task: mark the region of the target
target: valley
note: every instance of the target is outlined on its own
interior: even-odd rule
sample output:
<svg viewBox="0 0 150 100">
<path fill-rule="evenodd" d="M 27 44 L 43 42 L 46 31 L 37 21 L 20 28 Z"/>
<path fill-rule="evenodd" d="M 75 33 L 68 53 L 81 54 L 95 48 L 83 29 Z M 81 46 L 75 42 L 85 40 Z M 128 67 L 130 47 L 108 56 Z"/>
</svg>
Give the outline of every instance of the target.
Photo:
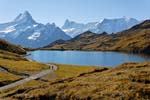
<svg viewBox="0 0 150 100">
<path fill-rule="evenodd" d="M 54 24 L 46 24 L 46 25 L 35 22 L 29 12 L 25 11 L 26 12 L 22 13 L 11 22 L 3 24 L 0 24 L 0 37 L 3 39 L 0 39 L 0 88 L 7 86 L 0 91 L 0 100 L 60 100 L 123 100 L 150 100 L 150 64 L 149 59 L 136 56 L 132 55 L 132 53 L 139 54 L 144 54 L 148 56 L 150 53 L 150 20 L 146 20 L 140 23 L 137 20 L 131 19 L 117 19 L 111 20 L 105 19 L 100 23 L 92 23 L 92 25 L 98 24 L 96 28 L 88 24 L 85 25 L 78 23 L 66 21 L 69 27 L 64 27 L 61 29 Z M 65 30 L 76 27 L 84 27 L 83 30 L 78 30 L 83 32 L 82 34 L 78 32 L 78 34 L 68 36 L 63 30 Z M 101 29 L 106 29 L 103 27 L 105 25 L 109 27 L 114 25 L 114 29 L 105 31 Z M 112 65 L 116 58 L 117 63 L 122 57 L 123 62 L 119 63 Z M 50 65 L 57 66 L 57 70 L 51 70 Z M 102 26 L 95 34 L 94 29 Z M 112 68 L 108 66 L 109 62 L 107 61 L 111 61 Z M 91 27 L 86 30 L 87 26 L 91 26 Z M 121 24 L 122 27 L 117 28 Z M 107 24 L 102 24 L 107 21 Z M 70 61 L 75 61 L 71 64 Z M 121 20 L 122 24 L 119 21 Z M 105 65 L 102 64 L 105 62 Z M 72 36 L 73 38 L 69 37 Z M 126 53 L 119 53 L 124 52 Z M 54 61 L 61 61 L 57 62 Z"/>
<path fill-rule="evenodd" d="M 141 63 L 125 63 L 115 67 L 115 68 L 93 67 L 77 66 L 65 65 L 55 64 L 59 67 L 58 71 L 54 72 L 53 74 L 58 75 L 56 79 L 51 73 L 50 77 L 49 75 L 44 77 L 40 80 L 32 80 L 26 83 L 14 88 L 3 91 L 0 92 L 0 96 L 2 100 L 21 100 L 19 99 L 27 100 L 34 99 L 32 100 L 54 99 L 58 100 L 75 99 L 95 99 L 95 100 L 99 99 L 108 100 L 108 99 L 113 100 L 118 100 L 123 98 L 127 100 L 130 99 L 143 100 L 141 99 L 146 100 L 150 98 L 149 95 L 149 84 L 150 80 L 149 75 L 150 63 L 149 62 L 145 62 Z M 13 77 L 15 76 L 10 76 Z"/>
<path fill-rule="evenodd" d="M 0 96 L 1 100 L 21 100 L 19 99 L 27 100 L 31 100 L 31 99 L 35 100 L 40 99 L 38 100 L 49 99 L 61 100 L 72 99 L 91 99 L 98 100 L 96 99 L 111 100 L 115 100 L 124 99 L 126 100 L 131 99 L 142 100 L 146 100 L 150 98 L 150 92 L 149 84 L 150 80 L 149 76 L 150 68 L 150 63 L 146 62 L 138 63 L 129 62 L 117 66 L 113 68 L 108 68 L 100 66 L 101 67 L 89 66 L 66 65 L 62 64 L 55 64 L 59 69 L 54 72 L 44 76 L 39 79 L 35 80 L 31 80 L 28 82 L 13 88 L 0 91 Z M 46 64 L 33 61 L 29 61 L 29 60 L 25 58 L 23 54 L 26 54 L 26 51 L 22 47 L 14 45 L 4 40 L 1 40 L 3 45 L 5 49 L 1 48 L 0 64 L 1 68 L 4 68 L 8 70 L 8 72 L 1 70 L 0 73 L 0 85 L 3 86 L 20 80 L 37 73 L 43 70 L 49 69 L 49 66 Z M 88 34 L 89 37 L 93 33 Z"/>
<path fill-rule="evenodd" d="M 8 96 L 15 94 L 16 91 L 21 91 L 17 89 L 21 89 L 19 88 L 29 89 L 31 86 L 33 89 L 34 85 L 36 87 L 48 84 L 49 83 L 52 81 L 65 78 L 72 77 L 79 74 L 83 72 L 91 71 L 97 67 L 92 67 L 87 66 L 83 67 L 79 66 L 66 65 L 54 64 L 60 67 L 59 68 L 56 72 L 54 72 L 50 73 L 41 77 L 41 78 L 34 80 L 34 78 L 29 80 L 25 78 L 30 77 L 32 77 L 32 75 L 36 74 L 42 71 L 43 71 L 43 74 L 45 74 L 44 70 L 48 70 L 49 68 L 48 64 L 42 63 L 37 62 L 26 59 L 24 54 L 26 54 L 26 52 L 22 47 L 18 46 L 15 45 L 5 41 L 6 40 L 0 40 L 0 44 L 3 45 L 3 48 L 1 48 L 0 53 L 0 87 L 11 84 L 12 83 L 20 84 L 19 86 L 13 87 L 9 89 L 0 90 L 0 99 L 2 100 L 2 99 L 6 100 Z M 28 80 L 29 82 L 24 81 L 22 80 Z M 18 82 L 25 82 L 24 84 Z M 9 98 L 12 99 L 14 98 Z"/>
</svg>

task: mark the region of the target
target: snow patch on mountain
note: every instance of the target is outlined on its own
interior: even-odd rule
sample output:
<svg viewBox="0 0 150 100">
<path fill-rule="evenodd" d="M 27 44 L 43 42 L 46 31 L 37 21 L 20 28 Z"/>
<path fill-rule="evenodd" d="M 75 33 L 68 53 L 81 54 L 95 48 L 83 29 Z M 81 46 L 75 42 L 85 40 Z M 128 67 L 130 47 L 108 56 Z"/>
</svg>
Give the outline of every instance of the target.
<svg viewBox="0 0 150 100">
<path fill-rule="evenodd" d="M 16 30 L 15 26 L 9 26 L 11 27 L 7 27 L 6 29 L 0 31 L 1 32 L 5 33 L 9 33 L 15 31 Z"/>
<path fill-rule="evenodd" d="M 64 32 L 70 32 L 74 30 L 75 30 L 75 28 L 71 28 L 69 29 L 63 29 Z"/>
<path fill-rule="evenodd" d="M 34 26 L 33 24 L 33 27 L 37 27 L 38 25 L 39 24 L 35 24 Z"/>
<path fill-rule="evenodd" d="M 39 36 L 40 38 L 41 33 L 40 32 L 36 32 L 34 33 L 30 36 L 27 38 L 30 40 L 36 40 Z"/>
</svg>

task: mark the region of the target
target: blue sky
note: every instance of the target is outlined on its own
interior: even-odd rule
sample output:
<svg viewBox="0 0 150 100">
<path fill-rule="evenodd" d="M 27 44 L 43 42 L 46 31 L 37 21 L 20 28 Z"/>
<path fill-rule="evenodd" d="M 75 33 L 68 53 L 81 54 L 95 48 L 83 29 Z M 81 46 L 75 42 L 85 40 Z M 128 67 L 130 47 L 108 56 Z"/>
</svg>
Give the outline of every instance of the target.
<svg viewBox="0 0 150 100">
<path fill-rule="evenodd" d="M 25 11 L 26 10 L 30 12 L 33 17 L 37 22 L 44 23 L 51 22 L 49 23 L 55 22 L 58 26 L 62 26 L 65 20 L 68 19 L 79 22 L 87 23 L 88 22 L 95 21 L 99 21 L 104 18 L 113 18 L 125 16 L 130 17 L 136 18 L 139 20 L 149 19 L 150 17 L 150 0 L 0 0 L 0 23 L 2 23 L 7 22 L 12 20 L 20 13 Z"/>
</svg>

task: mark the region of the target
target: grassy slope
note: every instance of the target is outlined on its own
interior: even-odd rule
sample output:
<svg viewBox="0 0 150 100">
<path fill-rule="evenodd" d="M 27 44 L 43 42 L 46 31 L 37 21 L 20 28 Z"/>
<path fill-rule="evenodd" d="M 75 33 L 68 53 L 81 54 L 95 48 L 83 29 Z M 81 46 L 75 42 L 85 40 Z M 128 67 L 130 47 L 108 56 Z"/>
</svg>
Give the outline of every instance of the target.
<svg viewBox="0 0 150 100">
<path fill-rule="evenodd" d="M 9 70 L 18 72 L 33 71 L 39 71 L 45 69 L 49 68 L 48 67 L 47 65 L 36 62 L 32 62 L 28 61 L 25 57 L 24 59 L 24 56 L 19 54 L 23 54 L 27 51 L 24 50 L 20 47 L 12 44 L 4 40 L 1 40 L 0 38 L 0 66 L 2 66 L 9 69 Z"/>
<path fill-rule="evenodd" d="M 21 61 L 19 60 L 26 61 L 28 60 L 22 56 L 24 55 L 21 55 L 14 53 L 2 50 L 0 50 L 0 58 L 5 59 L 12 60 Z"/>
<path fill-rule="evenodd" d="M 20 79 L 24 77 L 21 76 L 22 73 L 27 74 L 32 74 L 40 71 L 46 69 L 48 69 L 48 66 L 47 65 L 36 62 L 30 62 L 25 59 L 25 58 L 20 55 L 13 53 L 1 50 L 0 51 L 0 66 L 1 66 L 8 69 L 11 72 L 6 72 L 0 71 L 0 83 L 1 87 L 3 85 L 5 85 Z"/>
<path fill-rule="evenodd" d="M 102 71 L 102 70 L 97 71 L 89 72 L 86 74 L 81 74 L 77 76 L 74 77 L 56 81 L 51 83 L 51 82 L 46 84 L 42 86 L 37 86 L 36 88 L 32 89 L 28 88 L 28 90 L 20 92 L 21 93 L 15 94 L 10 98 L 16 99 L 23 98 L 21 99 L 43 100 L 50 99 L 55 100 L 53 99 L 60 100 L 68 100 L 72 99 L 74 100 L 78 99 L 91 100 L 89 99 L 96 100 L 100 99 L 105 100 L 122 100 L 120 99 L 129 100 L 149 100 L 150 98 L 150 76 L 149 78 L 150 72 L 150 63 L 127 63 L 119 66 L 115 68 Z M 21 90 L 21 88 L 18 90 L 17 91 Z"/>
<path fill-rule="evenodd" d="M 9 89 L 4 91 L 0 91 L 0 97 L 1 99 L 0 100 L 2 100 L 2 97 L 7 96 L 9 97 L 11 95 L 13 94 L 13 95 L 15 95 L 19 93 L 19 90 L 20 92 L 22 91 L 22 92 L 25 92 L 25 91 L 31 90 L 36 88 L 41 87 L 47 84 L 45 82 L 37 81 L 35 80 L 29 81 L 29 82 L 12 89 Z M 5 97 L 4 100 L 8 100 Z M 11 97 L 9 100 L 13 100 Z M 20 90 L 22 90 L 20 91 Z"/>
<path fill-rule="evenodd" d="M 27 59 L 26 59 L 22 56 L 18 54 L 24 54 L 26 53 L 25 50 L 22 49 L 22 48 L 12 44 L 4 40 L 0 39 L 0 66 L 3 67 L 8 66 L 6 65 L 11 66 L 11 65 L 13 66 L 14 64 L 10 62 L 17 61 L 27 61 Z M 0 71 L 0 86 L 2 86 L 18 80 L 22 78 L 22 76 L 17 75 L 13 73 L 8 72 Z"/>
<path fill-rule="evenodd" d="M 6 96 L 15 95 L 19 94 L 20 92 L 17 91 L 22 91 L 21 93 L 26 91 L 31 90 L 36 88 L 48 86 L 50 82 L 55 82 L 55 80 L 59 80 L 58 81 L 61 79 L 65 79 L 64 80 L 68 78 L 73 78 L 71 77 L 77 76 L 84 72 L 86 72 L 86 73 L 94 70 L 98 68 L 97 67 L 83 66 L 84 67 L 80 66 L 70 65 L 56 64 L 59 68 L 58 70 L 54 72 L 57 77 L 55 79 L 48 82 L 35 81 L 31 81 L 22 85 L 9 90 L 4 91 L 0 93 L 0 97 Z M 47 77 L 51 78 L 50 74 L 49 77 L 47 74 L 46 79 Z"/>
<path fill-rule="evenodd" d="M 25 54 L 26 52 L 22 47 L 18 46 L 17 46 L 6 41 L 2 39 L 0 39 L 0 50 L 3 50 L 16 53 L 19 54 Z"/>
<path fill-rule="evenodd" d="M 128 63 L 126 64 L 121 65 L 118 67 L 113 69 L 109 69 L 101 72 L 96 71 L 94 67 L 84 67 L 67 65 L 55 64 L 60 67 L 59 68 L 55 73 L 56 74 L 58 79 L 55 82 L 55 80 L 47 82 L 33 81 L 12 89 L 4 91 L 0 93 L 0 97 L 10 96 L 9 97 L 10 100 L 20 98 L 31 99 L 35 98 L 40 100 L 49 98 L 58 99 L 58 100 L 62 99 L 66 100 L 67 99 L 88 99 L 86 98 L 93 99 L 97 99 L 112 100 L 110 99 L 118 100 L 122 98 L 129 99 L 135 99 L 140 100 L 148 98 L 149 99 L 150 87 L 149 82 L 150 84 L 150 76 L 149 78 L 150 72 L 150 63 Z M 39 71 L 48 68 L 46 65 L 34 62 L 29 62 L 25 60 L 16 61 L 15 59 L 8 59 L 0 58 L 0 65 L 8 68 L 11 70 L 19 72 L 28 72 Z M 0 78 L 2 83 L 8 84 L 8 82 L 12 82 L 22 77 L 14 75 L 10 73 L 1 73 Z M 5 55 L 10 55 L 13 57 L 17 55 L 12 53 L 11 53 L 3 51 Z M 6 77 L 10 77 L 8 78 L 6 80 Z M 6 100 L 6 98 L 3 99 Z M 82 73 L 84 74 L 79 74 Z"/>
<path fill-rule="evenodd" d="M 58 64 L 54 64 L 58 66 L 58 70 L 54 73 L 60 78 L 65 78 L 75 76 L 81 73 L 90 71 L 96 69 L 94 68 L 98 68 L 99 67 L 89 66 L 82 66 L 70 65 Z"/>
<path fill-rule="evenodd" d="M 0 71 L 0 84 L 1 86 L 4 85 L 11 83 L 20 79 L 23 78 L 22 76 L 18 74 L 16 76 L 16 73 L 19 73 L 32 74 L 36 73 L 42 70 L 48 69 L 49 67 L 47 65 L 36 62 L 31 62 L 26 59 L 21 55 L 19 54 L 20 52 L 16 49 L 21 48 L 16 46 L 6 42 L 7 41 L 2 40 L 1 39 L 0 44 L 2 47 L 5 43 L 5 46 L 1 48 L 0 49 L 0 66 L 7 68 L 10 72 L 4 72 Z M 67 65 L 59 65 L 58 64 L 56 65 L 60 67 L 59 68 L 55 73 L 53 73 L 56 77 L 53 79 L 64 78 L 69 77 L 77 75 L 82 72 L 87 71 L 94 69 L 96 68 L 94 67 L 83 67 Z M 21 87 L 21 91 L 25 90 L 25 91 L 31 88 L 37 88 L 40 86 L 42 86 L 48 83 L 37 81 L 31 81 L 31 82 L 24 84 L 26 85 L 20 86 L 18 87 L 10 90 L 6 90 L 6 94 L 5 92 L 1 92 L 0 95 L 0 97 L 3 96 L 18 92 L 18 91 Z M 49 80 L 51 79 L 51 75 L 46 75 L 47 79 L 45 80 Z M 34 83 L 35 87 L 33 87 L 32 83 L 33 85 Z M 16 50 L 16 51 L 12 51 L 14 50 Z M 4 47 L 7 46 L 6 48 Z M 13 47 L 13 50 L 12 49 Z"/>
<path fill-rule="evenodd" d="M 52 80 L 61 79 L 65 79 L 71 77 L 76 76 L 84 72 L 88 72 L 98 68 L 99 68 L 101 67 L 89 66 L 81 66 L 73 65 L 59 64 L 54 64 L 58 67 L 57 71 L 56 71 L 53 73 L 51 73 L 43 77 L 42 79 L 52 81 Z"/>
<path fill-rule="evenodd" d="M 49 68 L 48 65 L 39 63 L 37 62 L 31 62 L 24 58 L 24 56 L 20 55 L 21 52 L 17 50 L 19 49 L 20 51 L 20 47 L 18 47 L 9 43 L 3 40 L 0 40 L 0 46 L 3 46 L 2 48 L 0 47 L 0 66 L 7 68 L 10 72 L 6 72 L 0 71 L 0 84 L 1 86 L 4 85 L 11 83 L 20 79 L 24 77 L 21 76 L 21 73 L 29 74 L 33 74 L 38 72 L 42 70 L 48 69 Z M 53 79 L 60 78 L 65 78 L 70 76 L 70 77 L 78 74 L 82 72 L 87 71 L 95 68 L 85 67 L 84 68 L 80 67 L 70 66 L 72 67 L 71 69 L 69 65 L 57 65 L 59 66 L 59 70 L 54 73 L 57 76 Z M 3 96 L 8 95 L 13 93 L 17 93 L 20 88 L 21 90 L 21 91 L 30 89 L 35 88 L 39 88 L 37 87 L 42 86 L 47 83 L 39 81 L 31 81 L 31 82 L 24 84 L 26 85 L 19 86 L 16 88 L 8 90 L 5 92 L 7 93 L 3 92 L 0 93 L 0 97 Z M 46 80 L 50 80 L 51 75 L 49 75 Z M 20 73 L 20 76 L 19 74 L 15 75 L 17 74 L 15 73 Z M 65 71 L 65 74 L 62 72 Z M 35 87 L 33 86 L 34 84 L 35 86 Z M 73 69 L 72 71 L 70 70 Z"/>
<path fill-rule="evenodd" d="M 33 74 L 34 72 L 38 72 L 42 70 L 47 69 L 48 67 L 47 65 L 36 62 L 29 62 L 26 58 L 25 59 L 23 55 L 19 55 L 21 54 L 25 54 L 26 52 L 23 48 L 12 44 L 4 40 L 0 39 L 0 66 L 1 66 L 8 69 L 9 71 L 10 72 L 6 72 L 0 71 L 0 86 L 5 85 L 20 79 L 24 77 L 21 76 L 22 73 L 27 74 Z"/>
<path fill-rule="evenodd" d="M 6 72 L 4 72 L 0 71 L 0 86 L 11 83 L 12 82 L 18 80 L 22 78 L 21 76 L 16 75 Z"/>
<path fill-rule="evenodd" d="M 6 68 L 7 68 L 12 71 L 20 72 L 24 73 L 22 72 L 32 71 L 30 72 L 38 71 L 46 69 L 48 69 L 48 65 L 43 64 L 36 62 L 22 61 L 17 61 L 4 59 L 0 59 L 0 65 Z"/>
<path fill-rule="evenodd" d="M 96 100 L 100 99 L 105 100 L 122 100 L 120 99 L 129 100 L 149 100 L 150 98 L 150 65 L 149 61 L 144 63 L 126 63 L 119 66 L 115 68 L 102 70 L 105 68 L 102 68 L 84 73 L 85 74 L 80 74 L 70 78 L 56 80 L 56 81 L 45 83 L 42 85 L 34 86 L 37 88 L 33 88 L 27 83 L 18 88 L 18 87 L 14 89 L 11 89 L 9 98 L 18 99 L 31 99 L 36 100 L 34 99 L 43 100 L 50 99 L 63 100 L 67 100 L 74 99 L 72 100 L 81 99 L 88 100 L 92 99 Z M 23 91 L 20 90 L 24 89 L 23 90 Z M 16 92 L 19 91 L 21 92 Z M 10 95 L 13 94 L 12 96 Z"/>
</svg>

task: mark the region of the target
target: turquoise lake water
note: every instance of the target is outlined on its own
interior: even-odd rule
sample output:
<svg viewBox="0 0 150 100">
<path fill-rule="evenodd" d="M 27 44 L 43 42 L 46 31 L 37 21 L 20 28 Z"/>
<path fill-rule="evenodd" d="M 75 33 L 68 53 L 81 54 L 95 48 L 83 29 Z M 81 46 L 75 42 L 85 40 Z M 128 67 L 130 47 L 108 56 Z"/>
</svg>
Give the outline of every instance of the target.
<svg viewBox="0 0 150 100">
<path fill-rule="evenodd" d="M 123 63 L 128 62 L 139 62 L 150 61 L 150 57 L 142 55 L 130 54 L 118 52 L 110 52 L 92 51 L 57 51 L 41 50 L 37 50 L 39 51 L 34 51 L 28 52 L 28 58 L 29 58 L 36 61 L 46 63 L 50 62 L 53 63 L 65 64 L 80 65 L 97 66 L 102 66 L 111 67 L 116 66 Z"/>
</svg>

